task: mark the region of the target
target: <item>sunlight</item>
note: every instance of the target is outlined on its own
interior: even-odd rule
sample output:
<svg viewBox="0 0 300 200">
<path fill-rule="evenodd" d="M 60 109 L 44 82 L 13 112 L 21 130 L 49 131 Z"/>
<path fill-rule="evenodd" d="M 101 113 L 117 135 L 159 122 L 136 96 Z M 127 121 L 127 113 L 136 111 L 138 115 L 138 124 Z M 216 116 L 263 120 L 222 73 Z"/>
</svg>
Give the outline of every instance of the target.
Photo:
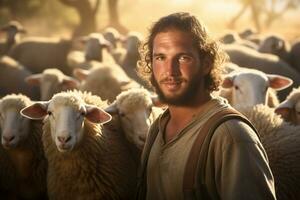
<svg viewBox="0 0 300 200">
<path fill-rule="evenodd" d="M 182 5 L 186 5 L 190 4 L 195 0 L 171 0 L 172 4 Z"/>
</svg>

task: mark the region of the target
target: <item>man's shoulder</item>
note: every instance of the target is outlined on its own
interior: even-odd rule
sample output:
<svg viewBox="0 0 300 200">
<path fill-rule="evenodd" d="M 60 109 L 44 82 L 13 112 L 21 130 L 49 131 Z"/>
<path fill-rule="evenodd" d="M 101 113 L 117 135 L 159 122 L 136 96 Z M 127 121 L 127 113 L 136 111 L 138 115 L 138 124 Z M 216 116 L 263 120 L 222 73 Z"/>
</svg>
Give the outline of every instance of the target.
<svg viewBox="0 0 300 200">
<path fill-rule="evenodd" d="M 215 131 L 214 138 L 212 139 L 219 139 L 234 143 L 258 143 L 259 139 L 257 134 L 253 128 L 246 123 L 238 119 L 231 119 L 222 123 Z"/>
</svg>

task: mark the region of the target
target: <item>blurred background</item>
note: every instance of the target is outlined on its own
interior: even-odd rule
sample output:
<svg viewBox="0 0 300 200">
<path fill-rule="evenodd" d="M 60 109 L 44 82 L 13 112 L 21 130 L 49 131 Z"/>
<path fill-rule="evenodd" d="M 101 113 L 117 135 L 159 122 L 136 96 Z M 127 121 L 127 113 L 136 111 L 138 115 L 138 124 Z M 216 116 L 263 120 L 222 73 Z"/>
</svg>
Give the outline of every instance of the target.
<svg viewBox="0 0 300 200">
<path fill-rule="evenodd" d="M 18 20 L 27 30 L 27 36 L 50 36 L 67 37 L 85 35 L 90 32 L 103 30 L 106 26 L 112 26 L 118 29 L 122 33 L 126 33 L 130 30 L 138 31 L 145 34 L 152 23 L 162 16 L 177 11 L 186 11 L 191 12 L 206 24 L 212 35 L 218 35 L 229 29 L 240 31 L 250 28 L 261 33 L 276 32 L 291 41 L 299 37 L 300 19 L 300 0 L 198 0 L 99 0 L 0 0 L 0 26 L 5 24 L 10 20 Z"/>
</svg>

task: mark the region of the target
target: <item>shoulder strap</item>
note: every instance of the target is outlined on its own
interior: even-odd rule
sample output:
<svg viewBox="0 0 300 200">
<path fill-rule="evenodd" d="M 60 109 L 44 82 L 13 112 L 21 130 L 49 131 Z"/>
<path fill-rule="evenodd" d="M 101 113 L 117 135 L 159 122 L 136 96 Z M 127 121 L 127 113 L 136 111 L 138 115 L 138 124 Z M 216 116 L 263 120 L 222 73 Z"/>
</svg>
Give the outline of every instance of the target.
<svg viewBox="0 0 300 200">
<path fill-rule="evenodd" d="M 227 108 L 215 114 L 206 121 L 199 132 L 190 152 L 185 168 L 183 180 L 183 186 L 184 198 L 185 200 L 194 199 L 210 199 L 207 193 L 206 188 L 204 184 L 205 169 L 207 160 L 209 145 L 214 132 L 219 125 L 228 120 L 233 119 L 238 119 L 244 122 L 250 126 L 256 133 L 259 136 L 255 128 L 250 122 L 247 118 L 237 111 L 231 108 Z M 198 177 L 201 177 L 200 182 Z"/>
</svg>

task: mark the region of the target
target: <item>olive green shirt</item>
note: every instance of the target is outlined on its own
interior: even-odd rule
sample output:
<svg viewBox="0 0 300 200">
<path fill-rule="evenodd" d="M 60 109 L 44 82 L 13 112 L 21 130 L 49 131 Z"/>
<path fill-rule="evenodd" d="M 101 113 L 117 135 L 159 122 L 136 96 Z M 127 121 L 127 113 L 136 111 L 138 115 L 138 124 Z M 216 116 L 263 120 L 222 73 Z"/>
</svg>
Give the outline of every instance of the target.
<svg viewBox="0 0 300 200">
<path fill-rule="evenodd" d="M 251 199 L 255 200 L 266 199 L 275 199 L 274 179 L 268 163 L 267 155 L 255 132 L 246 124 L 237 120 L 233 119 L 221 124 L 216 130 L 213 136 L 209 147 L 208 158 L 206 165 L 205 182 L 206 188 L 211 199 L 226 199 L 230 200 L 241 199 Z M 170 116 L 167 109 L 159 119 L 158 127 L 159 132 L 153 145 L 150 152 L 147 168 L 147 189 L 146 200 L 179 200 L 183 199 L 183 175 L 188 156 L 197 134 L 206 120 L 215 113 L 229 106 L 223 98 L 215 98 L 206 103 L 204 110 L 199 114 L 175 137 L 167 143 L 165 143 L 164 136 L 164 130 Z"/>
</svg>

